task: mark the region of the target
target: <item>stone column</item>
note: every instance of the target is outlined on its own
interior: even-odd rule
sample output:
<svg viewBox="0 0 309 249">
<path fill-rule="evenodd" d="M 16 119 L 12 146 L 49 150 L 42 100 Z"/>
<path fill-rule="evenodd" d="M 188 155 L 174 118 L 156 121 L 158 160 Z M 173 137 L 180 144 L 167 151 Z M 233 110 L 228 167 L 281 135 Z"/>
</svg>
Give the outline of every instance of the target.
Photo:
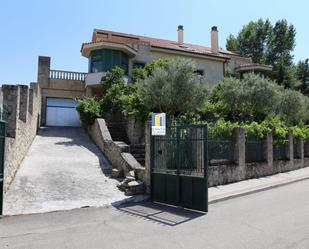
<svg viewBox="0 0 309 249">
<path fill-rule="evenodd" d="M 151 127 L 149 122 L 146 122 L 145 125 L 145 177 L 144 182 L 145 180 L 146 190 L 149 195 L 150 194 L 151 188 L 151 149 Z"/>
<path fill-rule="evenodd" d="M 19 93 L 20 89 L 17 85 L 2 85 L 3 99 L 3 105 L 7 107 L 8 113 L 7 126 L 6 131 L 7 129 L 7 136 L 10 137 L 15 138 L 16 136 L 16 131 L 18 124 L 19 111 L 20 91 Z"/>
<path fill-rule="evenodd" d="M 288 137 L 288 141 L 287 156 L 288 159 L 291 167 L 293 167 L 294 163 L 294 151 L 293 140 L 293 136 L 291 132 L 289 132 Z"/>
<path fill-rule="evenodd" d="M 38 77 L 37 81 L 39 86 L 39 88 L 43 89 L 49 87 L 49 82 L 50 64 L 51 58 L 49 57 L 39 56 L 38 61 Z M 46 97 L 42 95 L 41 106 L 41 121 L 42 125 L 45 125 L 46 117 Z"/>
<path fill-rule="evenodd" d="M 29 95 L 28 92 L 29 89 L 28 86 L 24 85 L 19 85 L 20 91 L 19 111 L 19 119 L 24 122 L 27 122 L 28 110 Z"/>
<path fill-rule="evenodd" d="M 235 162 L 238 166 L 240 173 L 238 177 L 239 179 L 237 180 L 242 180 L 246 178 L 246 173 L 245 154 L 245 131 L 243 128 L 239 127 L 234 130 L 234 146 L 235 150 L 234 151 L 234 158 Z"/>
<path fill-rule="evenodd" d="M 40 87 L 43 88 L 48 88 L 48 83 L 50 68 L 50 63 L 51 59 L 50 57 L 40 56 L 38 58 L 38 76 L 37 80 Z"/>
<path fill-rule="evenodd" d="M 28 111 L 31 115 L 33 114 L 34 100 L 34 89 L 29 89 L 29 104 Z"/>
<path fill-rule="evenodd" d="M 271 133 L 268 133 L 266 139 L 266 161 L 271 169 L 273 166 L 273 137 Z"/>
</svg>

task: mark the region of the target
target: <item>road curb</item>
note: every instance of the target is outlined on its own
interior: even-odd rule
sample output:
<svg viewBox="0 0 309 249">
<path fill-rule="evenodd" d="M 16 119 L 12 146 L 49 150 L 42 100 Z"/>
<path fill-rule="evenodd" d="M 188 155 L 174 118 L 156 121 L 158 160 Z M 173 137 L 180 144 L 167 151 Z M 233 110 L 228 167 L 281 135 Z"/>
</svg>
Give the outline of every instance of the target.
<svg viewBox="0 0 309 249">
<path fill-rule="evenodd" d="M 223 201 L 229 200 L 231 199 L 240 197 L 256 193 L 272 189 L 281 187 L 287 185 L 299 182 L 304 180 L 308 180 L 309 178 L 309 176 L 305 176 L 307 177 L 304 177 L 289 181 L 281 183 L 280 183 L 270 186 L 258 189 L 255 189 L 251 191 L 243 192 L 238 194 L 234 194 L 229 196 L 227 196 L 213 200 L 208 201 L 208 204 L 214 204 Z"/>
</svg>

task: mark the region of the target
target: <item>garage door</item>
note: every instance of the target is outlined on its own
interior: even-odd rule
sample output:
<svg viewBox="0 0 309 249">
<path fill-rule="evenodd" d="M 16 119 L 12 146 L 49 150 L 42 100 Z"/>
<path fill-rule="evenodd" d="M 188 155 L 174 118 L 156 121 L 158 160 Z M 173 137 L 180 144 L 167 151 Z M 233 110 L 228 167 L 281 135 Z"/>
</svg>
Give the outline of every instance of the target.
<svg viewBox="0 0 309 249">
<path fill-rule="evenodd" d="M 81 125 L 78 113 L 76 109 L 77 102 L 71 99 L 49 98 L 47 98 L 47 104 L 46 121 L 46 125 L 49 126 L 65 126 L 78 127 Z"/>
</svg>

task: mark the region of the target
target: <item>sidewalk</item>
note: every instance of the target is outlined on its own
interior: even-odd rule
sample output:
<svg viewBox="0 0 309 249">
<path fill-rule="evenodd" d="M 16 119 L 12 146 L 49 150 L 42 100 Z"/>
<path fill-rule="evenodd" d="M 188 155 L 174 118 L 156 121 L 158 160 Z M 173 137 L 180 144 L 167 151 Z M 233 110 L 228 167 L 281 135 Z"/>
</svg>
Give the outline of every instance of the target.
<svg viewBox="0 0 309 249">
<path fill-rule="evenodd" d="M 213 187 L 208 189 L 209 193 L 209 203 L 212 203 L 240 196 L 257 192 L 277 187 L 291 183 L 306 179 L 309 179 L 309 167 L 308 167 L 288 172 L 260 178 L 256 179 L 251 179 L 238 182 L 230 184 Z"/>
</svg>

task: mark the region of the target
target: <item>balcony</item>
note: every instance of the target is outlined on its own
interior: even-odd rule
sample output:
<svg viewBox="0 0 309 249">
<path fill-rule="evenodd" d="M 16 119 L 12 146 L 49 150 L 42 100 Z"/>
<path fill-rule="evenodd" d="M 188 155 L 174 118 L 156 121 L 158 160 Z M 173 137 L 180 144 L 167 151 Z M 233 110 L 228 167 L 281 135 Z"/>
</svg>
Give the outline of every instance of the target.
<svg viewBox="0 0 309 249">
<path fill-rule="evenodd" d="M 85 84 L 86 88 L 87 86 L 91 87 L 92 86 L 96 86 L 100 85 L 100 84 L 102 77 L 106 75 L 106 72 L 99 72 L 95 73 L 88 73 L 85 80 Z M 130 81 L 130 77 L 128 76 L 124 76 L 123 78 L 126 83 L 128 83 Z"/>
<path fill-rule="evenodd" d="M 87 73 L 77 72 L 70 71 L 56 70 L 50 70 L 49 73 L 49 79 L 53 79 L 68 80 L 81 81 L 85 81 L 85 80 Z"/>
</svg>

